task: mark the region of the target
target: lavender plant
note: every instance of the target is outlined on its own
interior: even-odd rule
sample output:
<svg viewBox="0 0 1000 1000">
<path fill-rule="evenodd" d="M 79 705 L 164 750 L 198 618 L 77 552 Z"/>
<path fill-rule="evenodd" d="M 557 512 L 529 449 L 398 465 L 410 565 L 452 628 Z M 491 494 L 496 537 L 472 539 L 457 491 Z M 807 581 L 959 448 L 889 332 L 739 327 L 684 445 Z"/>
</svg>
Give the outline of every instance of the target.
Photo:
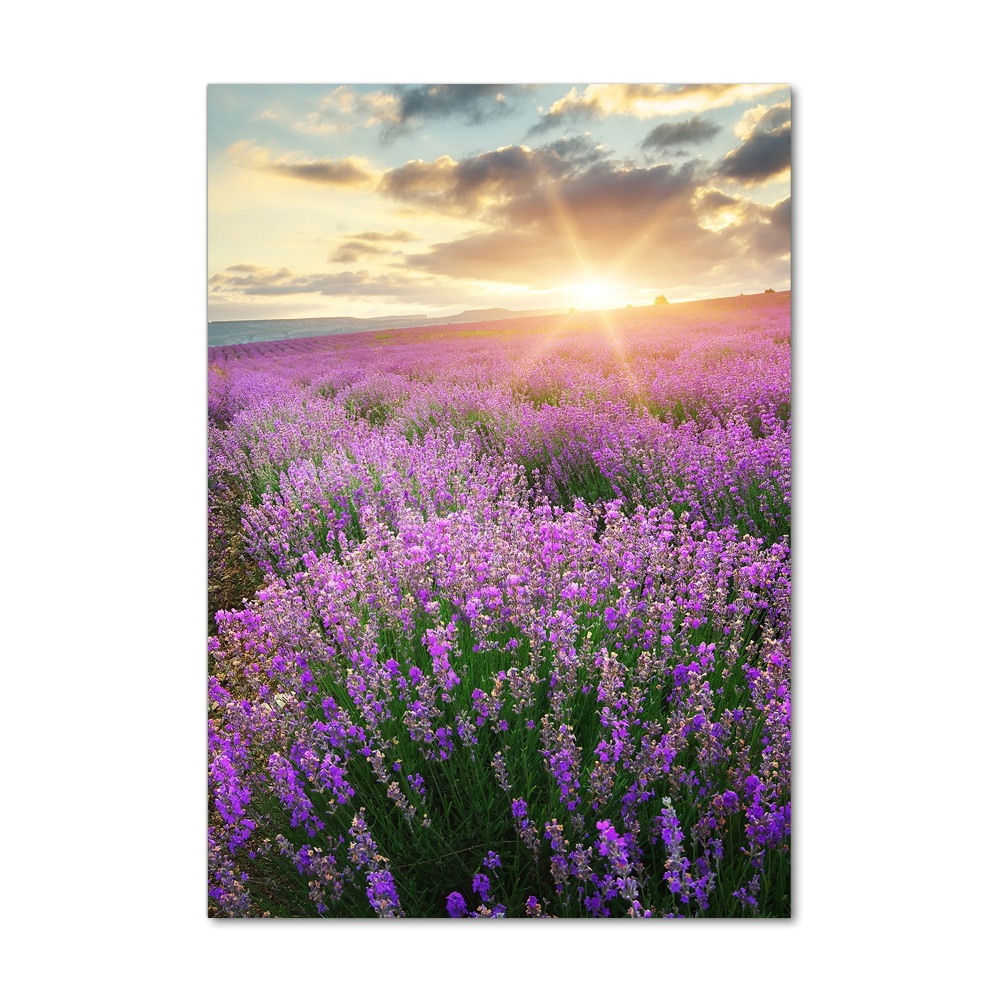
<svg viewBox="0 0 1000 1000">
<path fill-rule="evenodd" d="M 577 313 L 556 327 L 551 317 L 466 329 L 447 327 L 213 348 L 209 352 L 209 907 L 219 916 L 659 917 L 786 916 L 790 911 L 790 356 L 788 303 L 729 308 L 680 305 L 644 324 L 629 319 L 616 329 Z"/>
</svg>

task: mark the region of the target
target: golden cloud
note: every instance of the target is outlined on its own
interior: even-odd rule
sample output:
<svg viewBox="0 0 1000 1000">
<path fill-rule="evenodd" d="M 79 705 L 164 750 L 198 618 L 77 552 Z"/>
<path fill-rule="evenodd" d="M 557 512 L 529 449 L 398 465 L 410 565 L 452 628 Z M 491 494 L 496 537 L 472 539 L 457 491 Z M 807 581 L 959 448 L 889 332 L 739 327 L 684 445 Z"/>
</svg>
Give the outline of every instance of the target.
<svg viewBox="0 0 1000 1000">
<path fill-rule="evenodd" d="M 367 188 L 373 186 L 378 176 L 363 158 L 352 156 L 337 160 L 324 159 L 318 160 L 294 153 L 274 157 L 269 149 L 258 146 L 248 140 L 242 140 L 230 146 L 229 153 L 234 162 L 243 168 L 275 174 L 316 184 L 348 188 Z"/>
<path fill-rule="evenodd" d="M 312 109 L 292 124 L 297 130 L 308 133 L 338 133 L 347 131 L 359 124 L 369 127 L 380 125 L 392 125 L 399 122 L 401 114 L 401 101 L 397 95 L 381 91 L 360 94 L 350 86 L 342 85 L 336 87 L 320 99 Z"/>
<path fill-rule="evenodd" d="M 574 87 L 563 97 L 553 103 L 534 130 L 539 131 L 552 127 L 566 119 L 587 118 L 604 118 L 614 114 L 636 117 L 641 119 L 686 113 L 699 113 L 753 99 L 783 88 L 787 84 L 698 84 L 676 85 L 652 84 L 592 84 L 581 93 Z"/>
</svg>

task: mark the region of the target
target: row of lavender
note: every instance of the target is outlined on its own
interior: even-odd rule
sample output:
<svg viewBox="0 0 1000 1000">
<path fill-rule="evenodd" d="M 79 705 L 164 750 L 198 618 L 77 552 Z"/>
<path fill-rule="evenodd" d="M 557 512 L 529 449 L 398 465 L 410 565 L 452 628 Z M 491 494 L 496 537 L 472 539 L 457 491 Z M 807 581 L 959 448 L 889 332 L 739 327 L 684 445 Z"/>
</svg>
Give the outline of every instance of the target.
<svg viewBox="0 0 1000 1000">
<path fill-rule="evenodd" d="M 482 329 L 443 328 L 218 348 L 209 356 L 210 788 L 210 896 L 212 912 L 227 915 L 596 916 L 783 915 L 789 913 L 789 427 L 789 306 L 782 300 L 724 309 L 672 308 L 653 320 L 571 316 Z"/>
</svg>

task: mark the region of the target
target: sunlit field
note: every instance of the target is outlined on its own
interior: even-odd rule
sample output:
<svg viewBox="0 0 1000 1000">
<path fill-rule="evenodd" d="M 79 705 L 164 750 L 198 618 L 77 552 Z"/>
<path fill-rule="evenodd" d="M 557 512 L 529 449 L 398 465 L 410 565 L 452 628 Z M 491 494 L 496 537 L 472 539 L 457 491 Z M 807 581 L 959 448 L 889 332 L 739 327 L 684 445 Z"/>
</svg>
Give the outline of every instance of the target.
<svg viewBox="0 0 1000 1000">
<path fill-rule="evenodd" d="M 217 916 L 442 917 L 777 917 L 790 915 L 790 306 L 787 292 L 680 305 L 222 347 L 209 349 L 209 599 L 208 906 Z"/>
</svg>

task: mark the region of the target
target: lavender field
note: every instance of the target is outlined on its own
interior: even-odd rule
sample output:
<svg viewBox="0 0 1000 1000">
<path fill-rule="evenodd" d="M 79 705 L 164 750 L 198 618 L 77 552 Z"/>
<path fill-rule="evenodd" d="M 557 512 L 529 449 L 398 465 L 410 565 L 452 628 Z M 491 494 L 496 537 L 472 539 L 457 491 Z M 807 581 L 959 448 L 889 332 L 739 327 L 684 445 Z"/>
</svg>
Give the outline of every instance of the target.
<svg viewBox="0 0 1000 1000">
<path fill-rule="evenodd" d="M 774 917 L 790 915 L 790 306 L 787 292 L 660 307 L 209 348 L 209 913 L 217 916 L 446 917 Z"/>
</svg>

